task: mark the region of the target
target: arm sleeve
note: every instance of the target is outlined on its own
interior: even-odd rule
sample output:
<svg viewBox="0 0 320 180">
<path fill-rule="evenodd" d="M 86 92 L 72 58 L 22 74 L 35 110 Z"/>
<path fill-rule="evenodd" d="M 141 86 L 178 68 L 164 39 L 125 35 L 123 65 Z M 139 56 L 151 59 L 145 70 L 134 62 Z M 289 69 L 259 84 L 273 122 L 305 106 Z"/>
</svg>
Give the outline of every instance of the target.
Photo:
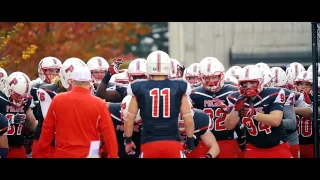
<svg viewBox="0 0 320 180">
<path fill-rule="evenodd" d="M 108 157 L 113 158 L 117 158 L 118 156 L 118 145 L 115 131 L 113 122 L 109 111 L 107 107 L 108 106 L 103 105 L 102 113 L 101 116 L 99 120 L 99 126 L 104 139 L 105 145 L 105 147 L 107 150 Z"/>
<path fill-rule="evenodd" d="M 227 102 L 226 100 L 226 104 L 228 107 L 228 112 L 230 113 L 231 112 L 233 108 L 230 107 L 233 107 L 236 102 L 237 99 L 232 96 L 234 95 L 230 94 L 226 97 Z"/>
<path fill-rule="evenodd" d="M 47 114 L 45 118 L 42 126 L 42 130 L 39 141 L 37 147 L 37 151 L 41 151 L 46 149 L 51 146 L 51 142 L 54 137 L 55 129 L 55 114 L 54 109 L 55 111 L 55 105 L 57 98 L 55 98 L 50 105 Z"/>
<path fill-rule="evenodd" d="M 273 103 L 270 108 L 270 112 L 277 110 L 283 111 L 283 109 L 285 101 L 285 93 L 283 89 L 280 89 Z"/>
<path fill-rule="evenodd" d="M 282 121 L 285 128 L 288 132 L 291 132 L 296 130 L 296 116 L 295 111 L 293 106 L 287 105 L 286 106 L 285 105 L 283 109 L 284 115 L 284 119 Z"/>
<path fill-rule="evenodd" d="M 45 118 L 49 108 L 52 101 L 52 100 L 49 94 L 44 90 L 39 88 L 37 91 L 37 95 L 39 100 L 40 105 L 43 117 Z"/>
</svg>

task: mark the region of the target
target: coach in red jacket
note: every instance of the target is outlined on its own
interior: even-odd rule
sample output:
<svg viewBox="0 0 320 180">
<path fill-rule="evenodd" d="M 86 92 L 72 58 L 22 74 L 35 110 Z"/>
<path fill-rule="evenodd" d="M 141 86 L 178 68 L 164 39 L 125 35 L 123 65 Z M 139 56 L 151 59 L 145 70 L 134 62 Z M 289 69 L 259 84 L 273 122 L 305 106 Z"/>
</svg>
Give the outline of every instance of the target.
<svg viewBox="0 0 320 180">
<path fill-rule="evenodd" d="M 88 67 L 76 67 L 72 75 L 73 77 L 72 90 L 68 92 L 58 94 L 54 98 L 50 106 L 42 127 L 42 132 L 38 144 L 37 151 L 44 151 L 49 147 L 56 131 L 56 140 L 55 153 L 54 157 L 59 158 L 86 158 L 90 153 L 94 152 L 90 146 L 91 142 L 96 141 L 100 141 L 100 133 L 104 138 L 107 151 L 108 157 L 113 158 L 118 157 L 118 148 L 116 136 L 112 120 L 105 102 L 99 98 L 91 95 L 89 91 L 91 79 L 91 74 Z"/>
</svg>

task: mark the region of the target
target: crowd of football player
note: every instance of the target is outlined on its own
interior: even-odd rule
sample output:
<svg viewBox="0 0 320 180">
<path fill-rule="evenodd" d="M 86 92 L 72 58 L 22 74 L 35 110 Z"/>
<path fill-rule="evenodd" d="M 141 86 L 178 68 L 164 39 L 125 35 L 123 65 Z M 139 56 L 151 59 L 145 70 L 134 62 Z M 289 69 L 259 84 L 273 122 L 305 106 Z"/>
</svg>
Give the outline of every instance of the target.
<svg viewBox="0 0 320 180">
<path fill-rule="evenodd" d="M 218 59 L 213 57 L 207 57 L 196 63 L 191 64 L 187 69 L 175 59 L 171 58 L 171 66 L 168 78 L 172 80 L 183 79 L 192 87 L 192 91 L 188 98 L 192 106 L 194 126 L 194 150 L 185 151 L 186 157 L 203 158 L 238 158 L 263 157 L 296 158 L 313 157 L 312 106 L 312 86 L 313 78 L 311 65 L 307 69 L 298 62 L 294 62 L 287 66 L 285 70 L 279 67 L 270 67 L 265 63 L 260 63 L 243 67 L 235 66 L 226 69 Z M 27 75 L 22 72 L 14 72 L 8 75 L 4 69 L 0 69 L 0 111 L 8 120 L 0 123 L 0 135 L 8 139 L 9 152 L 5 157 L 10 158 L 20 157 L 47 158 L 54 157 L 55 140 L 52 141 L 52 150 L 45 155 L 37 155 L 36 146 L 41 134 L 42 125 L 51 100 L 59 93 L 71 90 L 71 72 L 81 64 L 86 64 L 92 72 L 92 94 L 106 100 L 112 118 L 118 141 L 119 158 L 137 158 L 140 154 L 140 145 L 143 122 L 138 112 L 134 126 L 132 139 L 136 148 L 125 150 L 124 122 L 128 113 L 128 107 L 132 96 L 127 94 L 127 88 L 129 84 L 134 84 L 137 79 L 151 79 L 147 67 L 148 60 L 140 58 L 132 60 L 126 70 L 118 67 L 124 62 L 120 59 L 114 59 L 110 65 L 103 57 L 93 57 L 87 63 L 77 58 L 70 58 L 62 62 L 54 57 L 45 57 L 40 62 L 38 66 L 39 77 L 31 82 Z M 178 116 L 177 121 L 177 128 L 180 132 L 182 147 L 187 149 L 183 116 Z M 100 153 L 100 157 L 106 157 L 102 141 Z M 0 150 L 6 147 L 4 141 L 0 141 Z"/>
</svg>

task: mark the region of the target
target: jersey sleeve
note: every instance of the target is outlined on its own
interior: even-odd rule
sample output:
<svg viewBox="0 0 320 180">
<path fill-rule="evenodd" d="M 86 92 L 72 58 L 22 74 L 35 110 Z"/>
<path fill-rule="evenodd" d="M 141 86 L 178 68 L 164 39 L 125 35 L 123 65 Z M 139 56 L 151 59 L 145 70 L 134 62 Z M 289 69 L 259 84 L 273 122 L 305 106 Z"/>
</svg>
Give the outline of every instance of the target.
<svg viewBox="0 0 320 180">
<path fill-rule="evenodd" d="M 199 137 L 206 133 L 207 132 L 211 130 L 211 127 L 212 125 L 210 117 L 202 111 L 197 109 L 195 109 L 194 112 L 194 116 L 195 130 L 194 132 L 195 136 Z"/>
<path fill-rule="evenodd" d="M 185 82 L 187 83 L 186 92 L 184 93 L 188 96 L 190 96 L 191 92 L 192 92 L 192 88 L 190 83 L 189 82 Z"/>
<path fill-rule="evenodd" d="M 40 105 L 42 114 L 44 118 L 45 118 L 49 108 L 52 101 L 52 99 L 48 93 L 49 92 L 47 92 L 43 89 L 39 88 L 37 91 L 37 96 L 39 100 Z"/>
<path fill-rule="evenodd" d="M 116 86 L 115 90 L 116 88 L 116 92 L 117 90 L 119 92 L 121 97 L 124 98 L 126 96 L 127 92 L 127 88 L 124 86 Z"/>
<path fill-rule="evenodd" d="M 0 136 L 5 135 L 3 134 L 7 133 L 8 128 L 9 124 L 9 122 L 7 118 L 2 114 L 0 114 Z"/>
<path fill-rule="evenodd" d="M 120 121 L 121 121 L 121 117 L 120 113 L 121 107 L 121 103 L 110 103 L 108 108 L 113 121 L 113 122 Z"/>
<path fill-rule="evenodd" d="M 295 103 L 295 93 L 294 92 L 290 92 L 289 96 L 288 96 L 284 105 L 287 106 L 293 106 Z"/>
<path fill-rule="evenodd" d="M 139 90 L 139 82 L 135 81 L 136 82 L 129 83 L 126 89 L 127 95 L 136 96 L 136 94 Z"/>
<path fill-rule="evenodd" d="M 182 91 L 182 93 L 188 96 L 190 96 L 191 92 L 192 92 L 192 88 L 190 83 L 184 80 L 178 79 L 177 80 L 173 80 L 173 82 L 177 83 L 179 91 Z"/>
<path fill-rule="evenodd" d="M 233 107 L 237 100 L 237 98 L 239 94 L 238 92 L 232 92 L 234 93 L 230 93 L 226 98 L 226 105 L 229 107 Z M 233 108 L 228 108 L 229 113 L 231 112 Z"/>
<path fill-rule="evenodd" d="M 285 102 L 286 98 L 285 100 L 285 93 L 283 89 L 281 88 L 276 96 L 274 101 L 273 102 L 273 103 L 270 108 L 270 112 L 277 110 L 283 111 L 283 109 Z"/>
</svg>

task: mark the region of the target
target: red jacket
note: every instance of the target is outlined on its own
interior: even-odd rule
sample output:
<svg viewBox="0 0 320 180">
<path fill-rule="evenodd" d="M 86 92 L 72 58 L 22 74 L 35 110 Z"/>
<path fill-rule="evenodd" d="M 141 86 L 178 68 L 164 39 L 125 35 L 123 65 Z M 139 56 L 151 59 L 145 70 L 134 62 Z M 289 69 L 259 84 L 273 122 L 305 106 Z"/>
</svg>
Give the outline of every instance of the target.
<svg viewBox="0 0 320 180">
<path fill-rule="evenodd" d="M 89 90 L 79 87 L 75 87 L 70 91 L 56 95 L 53 99 L 43 123 L 41 135 L 36 150 L 37 152 L 46 151 L 50 144 L 55 134 L 56 143 L 55 150 L 55 158 L 83 158 L 88 157 L 91 141 L 100 141 L 100 133 L 104 138 L 105 144 L 109 157 L 114 158 L 118 157 L 118 146 L 113 123 L 108 108 L 103 100 L 90 94 Z"/>
</svg>

